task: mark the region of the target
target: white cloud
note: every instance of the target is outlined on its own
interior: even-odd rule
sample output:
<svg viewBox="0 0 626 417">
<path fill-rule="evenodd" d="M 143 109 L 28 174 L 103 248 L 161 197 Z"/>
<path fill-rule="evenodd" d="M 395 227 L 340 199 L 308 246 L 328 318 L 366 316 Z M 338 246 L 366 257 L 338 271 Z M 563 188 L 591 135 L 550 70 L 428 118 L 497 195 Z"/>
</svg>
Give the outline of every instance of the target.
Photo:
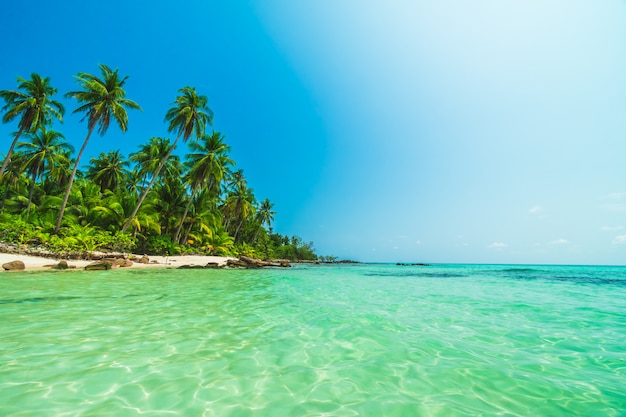
<svg viewBox="0 0 626 417">
<path fill-rule="evenodd" d="M 613 203 L 611 204 L 606 204 L 602 206 L 605 209 L 610 211 L 614 211 L 621 212 L 626 211 L 626 203 Z"/>
<path fill-rule="evenodd" d="M 529 213 L 532 214 L 537 214 L 543 211 L 543 207 L 539 205 L 535 205 L 529 209 Z"/>
<path fill-rule="evenodd" d="M 605 226 L 601 228 L 602 231 L 606 231 L 611 232 L 618 231 L 623 229 L 623 226 L 619 225 L 621 226 Z"/>
<path fill-rule="evenodd" d="M 568 244 L 569 242 L 568 240 L 563 238 L 560 238 L 555 240 L 549 243 L 553 244 L 551 245 L 559 245 Z"/>
<path fill-rule="evenodd" d="M 423 243 L 419 240 L 416 240 L 415 244 L 417 245 L 421 245 Z"/>
<path fill-rule="evenodd" d="M 626 244 L 626 235 L 619 235 L 614 238 L 612 242 L 614 244 L 619 244 L 621 245 Z"/>
<path fill-rule="evenodd" d="M 626 198 L 626 192 L 616 192 L 612 193 L 611 192 L 608 196 L 607 194 L 607 198 L 614 200 L 621 200 L 625 198 Z"/>
<path fill-rule="evenodd" d="M 490 248 L 499 250 L 508 247 L 508 244 L 507 244 L 503 242 L 495 242 L 487 246 Z"/>
</svg>

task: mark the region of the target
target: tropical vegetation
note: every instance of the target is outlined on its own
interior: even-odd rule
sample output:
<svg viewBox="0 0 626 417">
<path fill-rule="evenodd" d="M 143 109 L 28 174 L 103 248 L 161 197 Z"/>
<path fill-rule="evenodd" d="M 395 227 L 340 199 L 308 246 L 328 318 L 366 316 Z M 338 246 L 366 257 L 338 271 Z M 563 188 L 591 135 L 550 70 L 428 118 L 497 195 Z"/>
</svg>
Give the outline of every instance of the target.
<svg viewBox="0 0 626 417">
<path fill-rule="evenodd" d="M 17 127 L 0 169 L 0 241 L 39 247 L 57 253 L 85 253 L 98 250 L 166 255 L 193 254 L 247 256 L 269 258 L 317 260 L 312 244 L 294 236 L 284 236 L 273 232 L 272 226 L 276 213 L 270 199 L 258 200 L 241 169 L 237 169 L 224 134 L 213 129 L 213 112 L 208 105 L 208 99 L 189 86 L 180 89 L 170 108 L 164 111 L 168 130 L 176 138 L 150 137 L 128 156 L 115 149 L 105 150 L 81 166 L 82 156 L 94 131 L 104 136 L 112 122 L 124 133 L 129 126 L 129 110 L 141 110 L 139 104 L 126 97 L 124 86 L 128 78 L 105 65 L 99 65 L 100 75 L 79 72 L 75 78 L 80 88 L 64 95 L 77 103 L 73 113 L 82 114 L 87 128 L 86 136 L 78 153 L 53 126 L 54 120 L 63 121 L 64 106 L 53 98 L 57 92 L 48 78 L 33 73 L 29 80 L 18 78 L 17 90 L 1 90 L 3 122 L 10 123 L 17 120 Z M 181 139 L 187 147 L 180 156 L 173 153 Z"/>
</svg>

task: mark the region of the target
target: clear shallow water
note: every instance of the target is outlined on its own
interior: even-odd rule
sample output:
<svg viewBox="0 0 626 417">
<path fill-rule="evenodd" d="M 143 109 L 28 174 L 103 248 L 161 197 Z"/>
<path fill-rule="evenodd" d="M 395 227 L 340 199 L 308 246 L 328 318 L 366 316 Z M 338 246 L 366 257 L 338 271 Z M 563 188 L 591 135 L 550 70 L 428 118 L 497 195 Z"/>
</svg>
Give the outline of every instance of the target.
<svg viewBox="0 0 626 417">
<path fill-rule="evenodd" d="M 626 416 L 626 267 L 532 267 L 447 265 L 420 267 L 385 265 L 357 265 L 353 266 L 317 266 L 258 271 L 220 270 L 122 270 L 82 273 L 81 272 L 0 274 L 0 416 L 538 416 Z"/>
</svg>

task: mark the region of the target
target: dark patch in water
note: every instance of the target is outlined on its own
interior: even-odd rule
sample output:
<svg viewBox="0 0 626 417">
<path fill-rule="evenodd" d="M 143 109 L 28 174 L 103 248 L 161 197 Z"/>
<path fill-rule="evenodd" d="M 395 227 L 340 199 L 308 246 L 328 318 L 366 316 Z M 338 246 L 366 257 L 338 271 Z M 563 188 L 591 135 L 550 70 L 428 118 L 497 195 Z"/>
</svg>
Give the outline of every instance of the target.
<svg viewBox="0 0 626 417">
<path fill-rule="evenodd" d="M 368 276 L 393 277 L 413 277 L 436 278 L 461 278 L 468 277 L 468 275 L 461 274 L 457 273 L 445 272 L 417 272 L 403 271 L 405 272 L 381 273 L 366 273 L 363 275 Z"/>
<path fill-rule="evenodd" d="M 36 297 L 23 299 L 11 300 L 0 300 L 0 304 L 12 304 L 29 303 L 49 301 L 59 301 L 77 299 L 82 297 L 72 296 L 55 296 L 53 297 Z"/>
<path fill-rule="evenodd" d="M 13 304 L 32 303 L 54 301 L 62 301 L 80 299 L 105 299 L 109 298 L 114 299 L 119 299 L 140 297 L 144 295 L 141 294 L 127 294 L 129 295 L 117 296 L 109 296 L 91 297 L 69 296 L 60 296 L 42 297 L 38 297 L 19 299 L 8 299 L 0 300 L 0 304 Z M 159 295 L 155 300 L 161 299 L 165 297 L 165 295 Z"/>
<path fill-rule="evenodd" d="M 502 270 L 503 272 L 512 273 L 521 273 L 537 271 L 536 269 L 530 268 L 516 267 L 512 267 L 514 268 L 506 268 Z"/>
<path fill-rule="evenodd" d="M 531 268 L 508 268 L 494 272 L 498 275 L 518 280 L 526 280 L 530 281 L 537 280 L 575 283 L 578 284 L 605 285 L 609 285 L 626 286 L 626 279 L 622 278 L 618 278 L 611 276 L 592 275 L 583 272 L 579 275 L 555 275 L 555 271 L 546 270 Z"/>
</svg>

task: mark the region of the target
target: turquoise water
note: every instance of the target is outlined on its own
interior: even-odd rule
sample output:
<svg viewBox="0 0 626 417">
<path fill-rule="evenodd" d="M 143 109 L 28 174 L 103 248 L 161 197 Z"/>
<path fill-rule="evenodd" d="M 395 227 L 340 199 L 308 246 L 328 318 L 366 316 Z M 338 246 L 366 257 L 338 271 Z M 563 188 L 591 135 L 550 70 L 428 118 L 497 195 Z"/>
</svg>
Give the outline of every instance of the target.
<svg viewBox="0 0 626 417">
<path fill-rule="evenodd" d="M 119 270 L 83 273 L 75 272 L 2 273 L 0 284 L 0 416 L 515 416 L 626 416 L 626 267 L 529 267 L 448 265 L 417 267 L 386 265 L 356 265 L 352 266 L 315 266 L 265 270 Z"/>
</svg>

